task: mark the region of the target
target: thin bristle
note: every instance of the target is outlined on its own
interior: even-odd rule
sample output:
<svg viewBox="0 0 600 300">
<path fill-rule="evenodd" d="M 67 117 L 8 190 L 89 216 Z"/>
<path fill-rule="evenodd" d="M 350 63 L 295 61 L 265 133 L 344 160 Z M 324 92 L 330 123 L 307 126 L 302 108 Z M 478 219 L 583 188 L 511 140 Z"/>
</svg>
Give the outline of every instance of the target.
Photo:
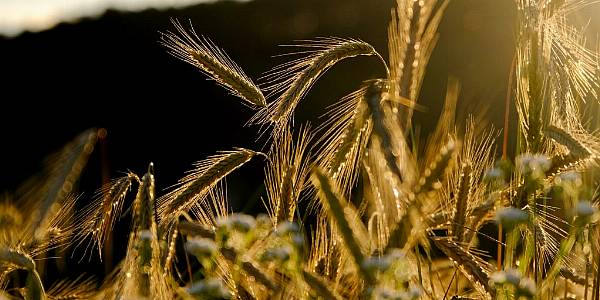
<svg viewBox="0 0 600 300">
<path fill-rule="evenodd" d="M 232 61 L 226 53 L 208 39 L 203 37 L 198 37 L 192 27 L 189 33 L 178 21 L 172 20 L 173 24 L 179 34 L 168 32 L 161 36 L 161 43 L 170 50 L 169 51 L 173 56 L 198 68 L 211 79 L 215 81 L 228 90 L 231 94 L 240 98 L 253 106 L 266 107 L 266 101 L 262 92 L 233 60 Z"/>
<path fill-rule="evenodd" d="M 63 300 L 90 299 L 94 297 L 97 293 L 96 288 L 96 282 L 93 277 L 86 278 L 82 275 L 74 280 L 61 280 L 55 283 L 48 289 L 47 294 L 48 299 L 55 300 Z"/>
<path fill-rule="evenodd" d="M 397 0 L 395 9 L 391 10 L 391 20 L 388 26 L 388 45 L 390 70 L 389 79 L 392 83 L 391 90 L 392 97 L 408 99 L 413 102 L 417 101 L 420 88 L 431 53 L 436 43 L 438 26 L 449 1 L 443 1 L 438 6 L 438 1 L 432 0 L 421 1 L 403 0 Z M 408 126 L 410 124 L 414 107 L 410 106 L 402 118 Z"/>
</svg>

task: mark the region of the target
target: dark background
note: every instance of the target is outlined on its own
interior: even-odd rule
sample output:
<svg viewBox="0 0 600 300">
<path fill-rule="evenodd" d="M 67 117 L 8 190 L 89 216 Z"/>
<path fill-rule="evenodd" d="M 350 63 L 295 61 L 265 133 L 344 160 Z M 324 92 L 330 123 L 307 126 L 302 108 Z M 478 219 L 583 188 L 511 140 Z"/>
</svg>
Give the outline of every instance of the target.
<svg viewBox="0 0 600 300">
<path fill-rule="evenodd" d="M 196 31 L 210 38 L 227 52 L 255 81 L 266 71 L 289 58 L 272 56 L 292 51 L 278 46 L 296 40 L 330 36 L 359 38 L 371 44 L 387 58 L 386 32 L 393 0 L 258 0 L 247 3 L 221 2 L 165 11 L 148 10 L 138 13 L 107 12 L 97 19 L 85 19 L 76 24 L 63 24 L 42 33 L 26 33 L 12 39 L 0 38 L 0 191 L 11 192 L 25 179 L 40 170 L 45 156 L 58 149 L 80 132 L 91 127 L 102 127 L 108 129 L 107 160 L 111 177 L 119 176 L 119 172 L 130 170 L 141 175 L 151 160 L 155 165 L 158 192 L 175 183 L 193 163 L 219 151 L 240 147 L 260 150 L 263 142 L 256 142 L 258 128 L 243 126 L 254 112 L 205 77 L 193 67 L 171 57 L 159 43 L 160 32 L 172 29 L 169 18 L 191 19 Z M 460 121 L 469 112 L 485 112 L 484 118 L 501 129 L 509 69 L 514 46 L 514 1 L 482 0 L 453 0 L 440 26 L 439 42 L 431 58 L 419 101 L 428 109 L 414 115 L 424 137 L 435 125 L 444 97 L 448 76 L 455 76 L 463 83 L 459 105 Z M 301 103 L 296 114 L 296 124 L 306 120 L 317 123 L 326 106 L 356 89 L 362 80 L 384 76 L 377 59 L 361 57 L 344 61 L 326 73 Z M 263 160 L 256 159 L 228 177 L 229 197 L 235 211 L 261 211 Z M 102 182 L 100 156 L 97 150 L 92 156 L 81 182 L 82 201 L 88 201 Z"/>
<path fill-rule="evenodd" d="M 220 46 L 255 80 L 266 71 L 290 58 L 272 56 L 294 50 L 277 45 L 290 44 L 295 40 L 330 36 L 359 38 L 371 44 L 387 58 L 386 31 L 393 0 L 358 1 L 354 0 L 258 0 L 247 3 L 222 2 L 200 5 L 180 10 L 149 10 L 138 13 L 107 12 L 98 19 L 85 19 L 76 24 L 63 24 L 42 33 L 26 33 L 14 39 L 0 39 L 0 139 L 0 190 L 13 190 L 22 181 L 39 170 L 44 157 L 90 126 L 108 129 L 108 159 L 112 178 L 129 169 L 141 175 L 150 161 L 154 162 L 159 188 L 171 185 L 191 167 L 191 163 L 219 151 L 239 147 L 261 149 L 255 141 L 259 128 L 243 126 L 254 113 L 191 66 L 172 58 L 159 43 L 159 31 L 171 30 L 170 18 L 178 18 L 184 22 L 190 19 L 198 33 L 209 37 Z M 426 131 L 433 126 L 441 105 L 448 75 L 457 76 L 463 83 L 462 107 L 490 107 L 492 121 L 501 125 L 501 111 L 513 46 L 513 1 L 479 0 L 456 0 L 451 3 L 441 26 L 438 46 L 432 56 L 419 101 L 429 108 L 416 116 Z M 376 59 L 363 57 L 345 60 L 325 74 L 299 106 L 296 120 L 317 122 L 327 105 L 357 88 L 362 80 L 382 76 L 382 70 Z M 262 176 L 248 176 L 262 171 L 262 162 L 258 160 L 229 179 L 230 195 L 237 204 L 251 201 L 260 206 L 260 200 L 247 198 L 260 192 Z M 98 157 L 92 156 L 82 191 L 88 196 L 102 183 L 98 168 Z"/>
</svg>

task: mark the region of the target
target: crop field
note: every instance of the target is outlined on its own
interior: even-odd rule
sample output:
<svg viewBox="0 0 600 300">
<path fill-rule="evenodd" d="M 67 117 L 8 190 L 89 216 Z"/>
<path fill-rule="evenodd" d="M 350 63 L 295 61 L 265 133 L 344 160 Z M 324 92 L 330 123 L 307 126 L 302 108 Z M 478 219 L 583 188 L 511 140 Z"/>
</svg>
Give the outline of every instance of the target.
<svg viewBox="0 0 600 300">
<path fill-rule="evenodd" d="M 583 0 L 515 0 L 515 44 L 505 103 L 494 111 L 504 116 L 504 126 L 491 126 L 481 111 L 464 115 L 456 109 L 461 99 L 461 82 L 453 76 L 447 79 L 447 90 L 440 115 L 430 119 L 431 132 L 421 133 L 414 113 L 428 109 L 419 103 L 421 88 L 449 0 L 395 0 L 387 30 L 387 50 L 377 49 L 361 39 L 325 37 L 290 42 L 284 53 L 288 62 L 276 67 L 260 78 L 252 78 L 210 37 L 210 32 L 196 32 L 192 21 L 173 19 L 171 28 L 158 28 L 161 47 L 174 58 L 172 64 L 188 63 L 240 102 L 240 109 L 255 110 L 246 125 L 257 129 L 255 148 L 228 148 L 198 161 L 164 192 L 156 188 L 154 166 L 150 161 L 146 170 L 129 171 L 82 197 L 75 188 L 92 153 L 108 138 L 105 128 L 89 128 L 48 158 L 44 169 L 0 202 L 0 299 L 508 299 L 600 299 L 600 104 L 600 53 L 586 39 L 582 29 L 572 24 L 570 16 L 596 2 Z M 380 78 L 366 78 L 361 85 L 322 112 L 324 122 L 315 126 L 294 119 L 297 107 L 312 104 L 304 98 L 324 74 L 341 62 L 365 59 L 381 68 Z M 226 178 L 253 160 L 264 165 L 263 214 L 250 215 L 233 210 L 228 200 Z M 103 279 L 83 274 L 76 278 L 56 278 L 51 271 L 68 263 L 103 257 L 111 244 L 126 245 L 124 258 Z M 113 233 L 118 225 L 130 230 L 125 240 Z M 510 119 L 516 119 L 518 126 L 509 130 Z"/>
</svg>

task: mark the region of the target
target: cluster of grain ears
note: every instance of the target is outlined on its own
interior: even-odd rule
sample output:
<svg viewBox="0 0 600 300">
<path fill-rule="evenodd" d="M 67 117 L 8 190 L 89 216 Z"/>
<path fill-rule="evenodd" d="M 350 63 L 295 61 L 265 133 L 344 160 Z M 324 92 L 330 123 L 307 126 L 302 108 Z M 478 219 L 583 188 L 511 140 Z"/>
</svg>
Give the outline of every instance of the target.
<svg viewBox="0 0 600 300">
<path fill-rule="evenodd" d="M 458 116 L 456 111 L 460 90 L 459 81 L 450 77 L 445 103 L 437 125 L 421 145 L 412 120 L 429 58 L 436 45 L 438 27 L 450 0 L 397 0 L 389 24 L 387 61 L 365 40 L 326 37 L 301 44 L 297 59 L 273 69 L 257 86 L 220 47 L 174 20 L 175 32 L 161 33 L 161 42 L 173 56 L 194 66 L 257 112 L 248 124 L 257 125 L 271 137 L 256 150 L 233 148 L 200 161 L 167 192 L 156 191 L 153 163 L 143 175 L 130 172 L 105 184 L 87 206 L 77 209 L 73 188 L 97 142 L 107 138 L 104 129 L 91 129 L 81 134 L 48 161 L 47 167 L 0 203 L 0 299 L 465 299 L 600 299 L 600 226 L 598 222 L 600 137 L 583 112 L 598 107 L 600 56 L 587 46 L 581 32 L 567 21 L 570 14 L 595 1 L 578 0 L 516 0 L 517 17 L 514 67 L 511 72 L 507 107 L 515 107 L 519 127 L 511 135 L 518 141 L 513 157 L 495 152 L 499 131 L 485 124 L 479 116 Z M 363 84 L 328 110 L 325 122 L 314 131 L 308 125 L 294 126 L 294 111 L 320 77 L 341 60 L 374 55 L 383 66 L 381 78 L 366 78 Z M 223 179 L 256 157 L 265 157 L 264 214 L 255 216 L 231 212 Z M 100 282 L 90 277 L 58 280 L 47 271 L 50 264 L 97 255 L 102 258 L 105 248 L 120 244 L 126 245 L 126 257 Z M 128 241 L 113 241 L 111 233 L 125 212 L 132 215 Z"/>
</svg>

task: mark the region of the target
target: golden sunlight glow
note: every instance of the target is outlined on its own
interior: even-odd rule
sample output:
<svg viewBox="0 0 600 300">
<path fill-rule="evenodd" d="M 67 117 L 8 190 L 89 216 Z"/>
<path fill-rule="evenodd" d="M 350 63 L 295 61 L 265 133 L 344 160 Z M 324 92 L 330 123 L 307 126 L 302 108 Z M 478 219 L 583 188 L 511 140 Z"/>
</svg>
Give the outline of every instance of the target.
<svg viewBox="0 0 600 300">
<path fill-rule="evenodd" d="M 219 0 L 77 0 L 73 1 L 59 0 L 30 0 L 26 1 L 18 0 L 4 0 L 0 2 L 0 35 L 11 36 L 15 36 L 25 31 L 32 31 L 36 32 L 48 29 L 61 22 L 75 22 L 84 17 L 93 17 L 98 16 L 108 9 L 114 9 L 126 11 L 137 11 L 150 8 L 163 9 L 177 7 L 182 7 L 199 3 L 215 2 Z"/>
</svg>

